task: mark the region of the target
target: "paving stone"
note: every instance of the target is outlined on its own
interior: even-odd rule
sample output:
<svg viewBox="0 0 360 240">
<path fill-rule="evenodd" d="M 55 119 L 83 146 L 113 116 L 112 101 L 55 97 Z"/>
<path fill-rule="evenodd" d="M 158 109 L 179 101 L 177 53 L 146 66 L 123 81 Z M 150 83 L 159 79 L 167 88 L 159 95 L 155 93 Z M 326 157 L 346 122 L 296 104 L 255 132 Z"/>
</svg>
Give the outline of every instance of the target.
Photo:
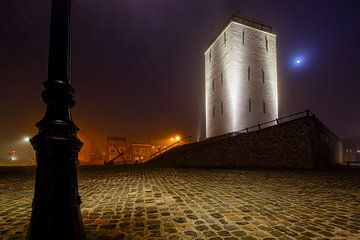
<svg viewBox="0 0 360 240">
<path fill-rule="evenodd" d="M 227 231 L 223 230 L 224 231 L 218 231 L 217 233 L 218 235 L 224 237 L 232 235 Z"/>
<path fill-rule="evenodd" d="M 210 226 L 212 229 L 217 230 L 217 231 L 222 229 L 219 225 L 215 224 L 211 224 Z"/>
<path fill-rule="evenodd" d="M 187 215 L 188 218 L 193 220 L 197 220 L 199 218 L 195 215 Z"/>
<path fill-rule="evenodd" d="M 302 233 L 302 234 L 307 237 L 312 238 L 316 237 L 316 235 L 311 232 L 306 232 Z"/>
<path fill-rule="evenodd" d="M 148 228 L 150 230 L 155 230 L 160 229 L 160 225 L 149 225 Z"/>
<path fill-rule="evenodd" d="M 206 231 L 203 233 L 205 237 L 211 237 L 216 236 L 216 233 L 212 231 Z"/>
<path fill-rule="evenodd" d="M 297 232 L 305 232 L 305 229 L 301 227 L 297 226 L 295 226 L 291 228 L 293 230 Z"/>
<path fill-rule="evenodd" d="M 113 224 L 110 224 L 106 225 L 101 225 L 100 228 L 103 229 L 115 229 L 116 227 L 117 226 Z"/>
<path fill-rule="evenodd" d="M 234 237 L 226 237 L 223 239 L 228 240 L 238 240 L 238 238 Z"/>
<path fill-rule="evenodd" d="M 197 235 L 197 233 L 193 231 L 187 231 L 183 232 L 186 233 L 184 234 L 192 237 L 196 237 Z"/>
<path fill-rule="evenodd" d="M 250 222 L 241 221 L 240 222 L 236 222 L 237 225 L 248 225 L 249 223 Z"/>
<path fill-rule="evenodd" d="M 218 213 L 214 213 L 210 214 L 211 216 L 218 219 L 223 218 L 223 215 L 222 215 Z"/>
<path fill-rule="evenodd" d="M 322 231 L 320 232 L 319 233 L 319 234 L 324 236 L 327 237 L 334 237 L 334 234 L 331 233 L 326 231 Z"/>
<path fill-rule="evenodd" d="M 204 231 L 209 230 L 209 227 L 208 227 L 204 225 L 199 225 L 201 226 L 196 226 L 195 229 L 197 229 L 199 231 Z"/>
<path fill-rule="evenodd" d="M 297 240 L 311 240 L 311 238 L 304 236 L 300 236 L 295 239 Z"/>
<path fill-rule="evenodd" d="M 161 232 L 158 230 L 153 230 L 155 231 L 150 231 L 149 237 L 152 238 L 150 237 L 155 237 L 156 238 L 161 237 Z"/>
<path fill-rule="evenodd" d="M 244 231 L 233 231 L 235 232 L 232 232 L 235 236 L 240 237 L 245 236 L 248 234 Z"/>
<path fill-rule="evenodd" d="M 213 237 L 209 238 L 209 240 L 222 240 L 222 238 L 220 237 Z"/>
<path fill-rule="evenodd" d="M 246 236 L 241 238 L 243 240 L 258 240 L 254 237 L 250 236 Z"/>
<path fill-rule="evenodd" d="M 229 223 L 227 221 L 223 219 L 219 219 L 219 222 L 223 224 L 224 225 L 225 225 Z"/>
<path fill-rule="evenodd" d="M 236 230 L 237 229 L 236 225 L 227 224 L 223 226 L 225 227 L 224 228 L 229 231 Z"/>
<path fill-rule="evenodd" d="M 174 218 L 174 222 L 181 223 L 185 223 L 186 221 L 186 219 L 184 218 Z"/>
<path fill-rule="evenodd" d="M 177 229 L 175 228 L 166 228 L 163 230 L 167 233 L 176 233 L 177 231 Z"/>
<path fill-rule="evenodd" d="M 275 226 L 274 228 L 279 231 L 282 232 L 286 232 L 288 229 L 284 226 Z"/>
<path fill-rule="evenodd" d="M 242 218 L 246 221 L 248 221 L 252 220 L 252 217 L 248 216 L 246 216 Z"/>
</svg>

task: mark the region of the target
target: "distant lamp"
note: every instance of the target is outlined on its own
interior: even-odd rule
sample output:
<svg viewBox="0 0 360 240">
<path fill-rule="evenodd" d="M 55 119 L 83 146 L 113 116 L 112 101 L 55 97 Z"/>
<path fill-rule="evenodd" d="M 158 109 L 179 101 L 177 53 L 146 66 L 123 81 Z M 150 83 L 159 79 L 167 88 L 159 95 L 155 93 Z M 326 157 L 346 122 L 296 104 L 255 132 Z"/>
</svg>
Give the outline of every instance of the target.
<svg viewBox="0 0 360 240">
<path fill-rule="evenodd" d="M 17 150 L 13 150 L 8 153 L 11 161 L 13 162 L 17 160 L 16 151 Z"/>
<path fill-rule="evenodd" d="M 28 144 L 29 148 L 29 164 L 31 164 L 32 160 L 32 150 L 31 141 L 30 143 L 31 138 L 27 136 L 23 138 L 23 141 Z"/>
<path fill-rule="evenodd" d="M 171 142 L 174 142 L 174 138 L 172 136 L 170 139 Z"/>
<path fill-rule="evenodd" d="M 180 141 L 180 136 L 176 135 L 178 136 L 175 137 L 176 141 Z"/>
</svg>

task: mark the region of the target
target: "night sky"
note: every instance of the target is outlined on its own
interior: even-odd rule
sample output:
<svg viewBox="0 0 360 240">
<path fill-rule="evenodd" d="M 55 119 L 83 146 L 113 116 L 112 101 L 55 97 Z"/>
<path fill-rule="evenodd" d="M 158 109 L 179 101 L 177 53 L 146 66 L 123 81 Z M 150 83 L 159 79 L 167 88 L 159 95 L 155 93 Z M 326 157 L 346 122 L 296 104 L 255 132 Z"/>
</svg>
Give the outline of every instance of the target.
<svg viewBox="0 0 360 240">
<path fill-rule="evenodd" d="M 120 0 L 74 0 L 72 12 L 72 83 L 76 91 L 77 104 L 73 111 L 73 119 L 85 134 L 96 139 L 100 147 L 104 146 L 106 136 L 127 136 L 131 141 L 143 142 L 165 139 L 176 133 L 195 136 L 204 135 L 204 52 L 213 38 L 235 10 L 239 10 L 242 14 L 272 25 L 274 33 L 278 35 L 279 112 L 281 116 L 304 110 L 309 108 L 340 137 L 360 136 L 360 113 L 359 109 L 360 95 L 360 24 L 359 3 L 355 0 L 332 1 L 304 0 L 298 1 L 280 0 L 276 1 L 262 0 Z M 38 130 L 33 126 L 42 117 L 45 107 L 40 97 L 42 89 L 41 83 L 46 80 L 48 53 L 50 9 L 50 0 L 2 0 L 0 12 L 0 159 L 8 159 L 7 152 L 15 147 L 19 154 L 19 158 L 24 157 L 28 146 L 20 141 L 26 135 L 33 136 Z M 293 65 L 297 58 L 303 59 L 300 65 Z"/>
</svg>

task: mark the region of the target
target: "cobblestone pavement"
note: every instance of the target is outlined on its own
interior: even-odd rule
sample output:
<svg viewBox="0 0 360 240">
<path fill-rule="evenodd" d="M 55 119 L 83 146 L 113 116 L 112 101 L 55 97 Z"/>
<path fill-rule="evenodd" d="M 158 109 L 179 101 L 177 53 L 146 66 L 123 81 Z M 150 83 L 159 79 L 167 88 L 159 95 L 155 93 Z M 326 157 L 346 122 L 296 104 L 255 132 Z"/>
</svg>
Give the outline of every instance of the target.
<svg viewBox="0 0 360 240">
<path fill-rule="evenodd" d="M 102 168 L 80 169 L 80 191 L 83 201 L 82 212 L 87 234 L 90 239 L 196 239 L 225 240 L 240 239 L 246 240 L 257 239 L 269 240 L 274 239 L 360 239 L 360 172 L 280 171 L 231 170 L 164 169 L 128 168 Z M 33 194 L 34 174 L 23 175 L 17 174 L 0 176 L 0 239 L 22 239 L 26 230 L 31 210 L 30 206 Z"/>
</svg>

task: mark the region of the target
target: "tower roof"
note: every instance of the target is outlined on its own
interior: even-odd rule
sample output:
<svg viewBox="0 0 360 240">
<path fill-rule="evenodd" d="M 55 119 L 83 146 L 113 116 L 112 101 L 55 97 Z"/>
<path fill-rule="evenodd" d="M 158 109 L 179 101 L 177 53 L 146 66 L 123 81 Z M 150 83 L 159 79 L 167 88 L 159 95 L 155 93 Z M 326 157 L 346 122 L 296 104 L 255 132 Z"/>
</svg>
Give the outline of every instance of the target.
<svg viewBox="0 0 360 240">
<path fill-rule="evenodd" d="M 272 33 L 272 27 L 271 25 L 265 24 L 255 19 L 240 15 L 238 13 L 234 13 L 236 14 L 233 14 L 229 21 L 227 23 L 225 27 L 233 21 L 259 30 L 267 32 Z"/>
<path fill-rule="evenodd" d="M 216 40 L 219 36 L 231 23 L 232 22 L 234 22 L 245 25 L 249 27 L 270 33 L 272 33 L 272 26 L 267 24 L 265 24 L 255 19 L 245 16 L 241 15 L 238 12 L 234 13 L 233 13 L 229 20 L 226 23 L 220 30 L 218 33 L 212 40 L 209 44 L 210 47 Z"/>
</svg>

